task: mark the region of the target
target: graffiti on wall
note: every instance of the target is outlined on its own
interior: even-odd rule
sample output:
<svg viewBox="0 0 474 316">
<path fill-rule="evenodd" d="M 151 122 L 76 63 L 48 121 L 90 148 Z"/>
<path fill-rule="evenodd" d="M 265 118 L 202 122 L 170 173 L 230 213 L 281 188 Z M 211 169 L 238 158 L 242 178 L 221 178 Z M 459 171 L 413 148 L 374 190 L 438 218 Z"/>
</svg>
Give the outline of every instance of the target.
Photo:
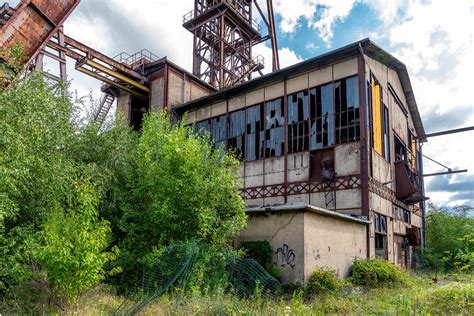
<svg viewBox="0 0 474 316">
<path fill-rule="evenodd" d="M 282 267 L 289 267 L 294 268 L 295 266 L 295 260 L 296 256 L 294 250 L 290 249 L 288 245 L 287 244 L 283 244 L 282 246 L 278 248 L 274 254 L 275 254 L 275 260 L 274 264 L 279 266 Z"/>
</svg>

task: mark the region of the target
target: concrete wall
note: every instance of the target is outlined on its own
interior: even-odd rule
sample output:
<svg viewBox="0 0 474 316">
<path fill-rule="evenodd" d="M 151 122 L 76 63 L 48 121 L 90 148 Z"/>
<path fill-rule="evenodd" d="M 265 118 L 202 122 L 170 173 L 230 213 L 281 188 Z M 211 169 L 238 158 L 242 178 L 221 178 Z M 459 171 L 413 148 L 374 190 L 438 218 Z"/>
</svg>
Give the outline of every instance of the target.
<svg viewBox="0 0 474 316">
<path fill-rule="evenodd" d="M 306 212 L 304 218 L 305 277 L 306 282 L 309 278 L 313 270 L 318 267 L 330 267 L 336 269 L 340 277 L 346 277 L 349 273 L 352 262 L 355 258 L 365 258 L 367 253 L 366 244 L 366 225 L 355 222 L 342 220 L 312 212 Z"/>
<path fill-rule="evenodd" d="M 312 211 L 292 211 L 283 213 L 273 213 L 267 212 L 259 214 L 250 214 L 248 224 L 235 241 L 238 248 L 242 241 L 268 240 L 273 250 L 273 265 L 283 269 L 282 281 L 286 283 L 293 282 L 303 283 L 308 280 L 313 270 L 318 267 L 330 267 L 336 269 L 341 277 L 346 277 L 354 258 L 366 258 L 366 224 L 349 221 L 316 213 Z"/>
<path fill-rule="evenodd" d="M 130 94 L 122 92 L 121 92 L 118 98 L 117 99 L 117 103 L 116 114 L 118 115 L 122 115 L 126 124 L 128 124 L 130 120 Z"/>
<path fill-rule="evenodd" d="M 160 77 L 150 82 L 150 111 L 156 113 L 162 110 L 164 106 L 164 77 Z"/>
<path fill-rule="evenodd" d="M 304 212 L 287 212 L 285 213 L 269 213 L 250 215 L 247 226 L 236 240 L 236 246 L 239 247 L 242 241 L 250 241 L 267 240 L 272 247 L 274 253 L 272 261 L 273 265 L 283 269 L 282 281 L 286 283 L 293 282 L 304 283 L 304 277 Z"/>
</svg>

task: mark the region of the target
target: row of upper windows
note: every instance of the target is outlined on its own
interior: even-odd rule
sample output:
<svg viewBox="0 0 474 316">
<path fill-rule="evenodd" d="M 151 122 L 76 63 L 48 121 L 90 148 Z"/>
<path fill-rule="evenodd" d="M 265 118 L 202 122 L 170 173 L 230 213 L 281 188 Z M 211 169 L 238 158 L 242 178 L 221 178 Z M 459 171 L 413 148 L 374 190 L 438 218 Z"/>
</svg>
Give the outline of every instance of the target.
<svg viewBox="0 0 474 316">
<path fill-rule="evenodd" d="M 196 132 L 202 134 L 209 133 L 215 143 L 216 147 L 222 146 L 235 149 L 246 160 L 252 160 L 283 155 L 285 150 L 289 153 L 321 149 L 343 143 L 360 140 L 359 119 L 359 103 L 358 78 L 355 76 L 295 93 L 287 96 L 286 114 L 285 112 L 283 98 L 279 98 L 216 117 L 198 122 L 194 125 Z"/>
</svg>

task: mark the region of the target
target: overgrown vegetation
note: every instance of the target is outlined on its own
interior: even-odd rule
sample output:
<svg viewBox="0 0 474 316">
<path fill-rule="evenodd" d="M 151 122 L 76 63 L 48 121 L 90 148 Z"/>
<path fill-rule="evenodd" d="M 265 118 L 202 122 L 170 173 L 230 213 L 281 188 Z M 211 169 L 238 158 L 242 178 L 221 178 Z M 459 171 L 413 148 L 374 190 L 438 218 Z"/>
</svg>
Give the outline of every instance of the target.
<svg viewBox="0 0 474 316">
<path fill-rule="evenodd" d="M 271 246 L 269 242 L 265 240 L 260 240 L 256 241 L 250 241 L 242 242 L 241 248 L 245 253 L 245 257 L 253 259 L 257 261 L 263 267 L 267 269 L 270 267 L 273 256 L 273 251 Z"/>
<path fill-rule="evenodd" d="M 434 272 L 435 278 L 439 272 L 468 272 L 472 273 L 474 270 L 474 224 L 473 209 L 468 206 L 457 206 L 452 208 L 440 207 L 430 204 L 426 219 L 426 238 L 427 246 L 420 253 L 420 259 L 421 267 L 429 272 Z"/>
<path fill-rule="evenodd" d="M 343 287 L 344 283 L 337 275 L 336 270 L 329 268 L 317 268 L 312 272 L 311 276 L 306 285 L 305 292 L 307 296 L 311 297 L 318 294 L 327 293 L 333 293 L 339 290 Z"/>
<path fill-rule="evenodd" d="M 10 62 L 3 80 L 8 82 L 8 90 L 0 88 L 0 250 L 0 313 L 15 314 L 71 311 L 81 314 L 113 313 L 123 299 L 122 295 L 139 282 L 144 270 L 155 263 L 165 246 L 194 239 L 201 243 L 186 293 L 171 292 L 147 309 L 149 314 L 264 314 L 299 315 L 329 313 L 474 313 L 472 281 L 474 226 L 467 207 L 451 209 L 431 207 L 427 222 L 428 247 L 421 253 L 420 261 L 428 270 L 456 272 L 456 281 L 451 277 L 438 284 L 425 277 L 410 275 L 381 259 L 355 260 L 349 283 L 338 278 L 332 269 L 316 269 L 306 287 L 286 286 L 289 296 L 274 300 L 264 297 L 257 286 L 252 299 L 239 298 L 227 291 L 226 258 L 239 255 L 228 246 L 229 242 L 245 225 L 244 204 L 238 193 L 238 160 L 221 149 L 215 149 L 207 138 L 194 135 L 192 130 L 180 124 L 172 124 L 165 114 L 146 116 L 140 134 L 121 124 L 113 124 L 100 134 L 95 126 L 77 124 L 80 115 L 64 85 L 47 83 L 39 72 L 11 81 L 20 69 Z M 268 242 L 248 242 L 243 245 L 246 256 L 256 259 L 276 277 L 283 271 L 271 266 L 272 250 Z"/>
<path fill-rule="evenodd" d="M 19 291 L 38 294 L 29 295 L 32 304 L 63 308 L 69 303 L 74 303 L 86 291 L 104 281 L 123 291 L 137 282 L 143 270 L 164 247 L 170 244 L 194 238 L 206 245 L 192 280 L 194 286 L 205 288 L 212 278 L 209 271 L 218 279 L 218 269 L 224 270 L 222 254 L 231 250 L 227 243 L 245 226 L 244 204 L 238 193 L 238 160 L 221 149 L 215 150 L 206 138 L 195 136 L 191 129 L 180 124 L 172 124 L 165 114 L 146 116 L 142 131 L 138 133 L 119 123 L 100 133 L 94 125 L 75 125 L 80 115 L 63 85 L 47 83 L 40 73 L 33 73 L 26 77 L 10 82 L 8 89 L 0 92 L 0 202 L 0 296 L 4 299 L 19 303 Z"/>
<path fill-rule="evenodd" d="M 386 260 L 379 258 L 368 258 L 366 259 L 358 259 L 354 260 L 351 271 L 350 281 L 354 284 L 371 288 L 407 284 L 408 279 L 405 273 L 394 265 Z"/>
</svg>

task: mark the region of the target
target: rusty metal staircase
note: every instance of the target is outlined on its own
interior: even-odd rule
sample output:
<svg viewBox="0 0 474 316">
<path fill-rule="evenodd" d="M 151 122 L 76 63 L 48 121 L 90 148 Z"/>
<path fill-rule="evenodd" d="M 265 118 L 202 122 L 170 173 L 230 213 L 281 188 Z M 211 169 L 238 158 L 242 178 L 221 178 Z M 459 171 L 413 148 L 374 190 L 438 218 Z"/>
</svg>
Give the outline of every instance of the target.
<svg viewBox="0 0 474 316">
<path fill-rule="evenodd" d="M 99 129 L 103 125 L 110 110 L 112 105 L 115 100 L 115 96 L 105 92 L 103 92 L 100 99 L 99 98 L 98 107 L 93 119 L 93 124 L 95 124 Z"/>
</svg>

